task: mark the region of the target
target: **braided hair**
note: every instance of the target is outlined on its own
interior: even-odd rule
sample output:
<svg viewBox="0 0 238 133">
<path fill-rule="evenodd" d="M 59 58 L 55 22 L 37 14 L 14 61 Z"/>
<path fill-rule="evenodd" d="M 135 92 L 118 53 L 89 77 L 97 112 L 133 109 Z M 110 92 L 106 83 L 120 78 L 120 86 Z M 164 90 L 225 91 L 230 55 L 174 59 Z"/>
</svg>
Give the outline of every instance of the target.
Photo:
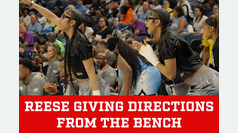
<svg viewBox="0 0 238 133">
<path fill-rule="evenodd" d="M 71 47 L 73 43 L 73 41 L 77 35 L 78 31 L 79 32 L 86 37 L 82 31 L 79 27 L 82 23 L 83 17 L 80 13 L 80 12 L 75 9 L 71 9 L 67 11 L 72 19 L 76 21 L 74 28 L 73 34 L 70 40 L 68 36 L 64 31 L 64 35 L 66 39 L 66 45 L 65 56 L 66 54 L 64 64 L 65 75 L 65 79 L 67 79 L 66 74 L 66 67 L 68 64 L 68 68 L 71 68 L 70 62 L 72 61 L 70 59 Z M 68 69 L 68 73 L 70 78 L 70 81 L 74 88 L 76 90 L 76 88 L 73 83 L 72 81 L 73 81 L 72 75 L 71 73 L 71 69 Z M 67 87 L 67 83 L 65 83 L 65 90 L 64 94 L 66 91 Z M 78 91 L 76 91 L 76 94 L 78 95 Z M 69 19 L 69 22 L 73 20 Z M 88 41 L 87 39 L 88 43 L 91 43 Z"/>
<path fill-rule="evenodd" d="M 119 53 L 125 60 L 129 65 L 131 68 L 133 72 L 132 81 L 132 85 L 135 86 L 136 86 L 137 81 L 138 77 L 138 76 L 141 72 L 142 71 L 141 69 L 140 60 L 142 61 L 149 66 L 153 66 L 152 65 L 146 58 L 139 54 L 139 52 L 135 50 L 126 42 L 119 38 L 118 39 L 117 45 L 119 52 Z"/>
<path fill-rule="evenodd" d="M 162 27 L 161 36 L 162 36 L 164 35 L 166 30 L 168 27 L 170 20 L 170 15 L 168 11 L 166 9 L 160 8 L 161 9 L 156 9 L 151 11 L 150 14 L 151 15 L 157 18 L 159 18 L 162 25 Z M 155 22 L 155 20 L 152 21 Z"/>
</svg>

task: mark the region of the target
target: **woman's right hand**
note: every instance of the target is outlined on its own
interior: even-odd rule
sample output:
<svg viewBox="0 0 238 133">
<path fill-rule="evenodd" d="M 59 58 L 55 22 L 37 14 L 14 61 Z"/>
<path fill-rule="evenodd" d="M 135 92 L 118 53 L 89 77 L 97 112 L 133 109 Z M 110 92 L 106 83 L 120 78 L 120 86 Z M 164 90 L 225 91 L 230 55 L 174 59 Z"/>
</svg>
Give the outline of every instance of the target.
<svg viewBox="0 0 238 133">
<path fill-rule="evenodd" d="M 22 0 L 20 1 L 26 4 L 29 4 L 30 2 L 30 0 Z"/>
</svg>

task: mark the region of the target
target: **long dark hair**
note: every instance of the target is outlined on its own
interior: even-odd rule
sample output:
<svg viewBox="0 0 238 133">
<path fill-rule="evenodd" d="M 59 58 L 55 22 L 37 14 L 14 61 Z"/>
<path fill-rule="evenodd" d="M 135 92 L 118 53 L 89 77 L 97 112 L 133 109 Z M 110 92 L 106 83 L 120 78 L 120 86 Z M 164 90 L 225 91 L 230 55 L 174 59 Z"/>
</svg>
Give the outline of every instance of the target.
<svg viewBox="0 0 238 133">
<path fill-rule="evenodd" d="M 154 17 L 159 18 L 161 23 L 162 23 L 162 27 L 161 36 L 163 36 L 165 32 L 168 27 L 170 20 L 170 15 L 166 9 L 162 8 L 154 10 L 153 9 L 150 13 L 150 15 Z M 152 21 L 155 22 L 155 20 Z"/>
<path fill-rule="evenodd" d="M 98 20 L 100 21 L 101 18 L 104 19 L 106 26 L 109 27 L 109 23 L 107 18 L 106 17 L 102 17 Z M 101 26 L 100 28 L 99 23 L 97 29 L 99 31 L 101 30 Z"/>
<path fill-rule="evenodd" d="M 82 23 L 83 19 L 83 17 L 80 13 L 80 12 L 75 9 L 71 9 L 67 11 L 72 19 L 76 21 L 74 28 L 74 31 L 71 39 L 70 40 L 68 36 L 64 31 L 64 35 L 66 39 L 66 45 L 65 56 L 66 54 L 64 63 L 65 67 L 64 65 L 65 75 L 65 79 L 67 79 L 66 74 L 66 62 L 67 64 L 69 69 L 68 70 L 70 78 L 70 81 L 74 88 L 76 90 L 76 87 L 74 85 L 72 81 L 73 81 L 73 78 L 72 77 L 70 67 L 71 69 L 70 61 L 71 61 L 70 59 L 71 47 L 73 43 L 73 41 L 75 38 L 78 32 L 79 32 L 83 35 L 84 35 L 86 39 L 88 39 L 86 37 L 82 31 L 79 27 Z M 65 92 L 67 88 L 67 82 L 65 85 Z M 69 22 L 73 20 L 69 19 Z M 78 93 L 78 91 L 76 91 L 76 92 L 77 95 Z M 88 40 L 87 40 L 88 42 L 89 44 L 90 42 Z"/>
<path fill-rule="evenodd" d="M 200 11 L 201 13 L 202 11 L 201 18 L 199 19 L 199 23 L 205 13 L 205 8 L 204 10 L 203 6 L 199 6 L 201 5 L 198 6 L 194 8 L 198 8 Z M 197 17 L 196 17 L 195 21 L 199 18 Z"/>
<path fill-rule="evenodd" d="M 178 17 L 177 15 L 178 18 L 185 15 L 183 10 L 181 6 L 178 6 L 173 9 L 177 12 L 178 12 Z"/>
<path fill-rule="evenodd" d="M 120 55 L 124 58 L 131 68 L 133 72 L 132 83 L 133 87 L 134 85 L 135 87 L 137 82 L 138 76 L 141 72 L 142 70 L 141 71 L 141 66 L 139 61 L 141 60 L 145 63 L 150 66 L 152 66 L 150 62 L 146 60 L 143 56 L 139 54 L 139 52 L 135 50 L 126 42 L 119 38 L 118 37 L 118 41 L 117 45 L 119 52 Z"/>
</svg>

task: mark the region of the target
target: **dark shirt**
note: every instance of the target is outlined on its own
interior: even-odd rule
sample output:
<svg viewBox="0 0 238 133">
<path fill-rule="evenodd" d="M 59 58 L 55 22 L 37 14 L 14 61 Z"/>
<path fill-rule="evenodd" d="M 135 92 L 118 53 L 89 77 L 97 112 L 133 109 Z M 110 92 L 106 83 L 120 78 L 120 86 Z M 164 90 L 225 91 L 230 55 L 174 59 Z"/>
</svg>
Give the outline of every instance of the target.
<svg viewBox="0 0 238 133">
<path fill-rule="evenodd" d="M 93 34 L 95 37 L 96 35 L 97 34 L 102 36 L 102 39 L 107 38 L 108 33 L 109 34 L 112 34 L 112 29 L 108 27 L 106 29 L 101 32 L 97 29 L 96 30 Z"/>
<path fill-rule="evenodd" d="M 209 8 L 209 10 L 208 8 L 205 14 L 205 16 L 210 17 L 213 13 L 213 8 Z"/>
<path fill-rule="evenodd" d="M 73 72 L 76 78 L 81 79 L 87 79 L 88 77 L 88 76 L 82 61 L 87 59 L 92 58 L 92 47 L 90 43 L 82 33 L 78 32 L 76 36 L 73 41 L 73 43 L 71 47 L 70 54 L 70 64 Z M 71 41 L 73 40 L 68 40 Z"/>
<path fill-rule="evenodd" d="M 188 44 L 186 40 L 185 40 L 181 37 L 175 31 L 167 30 L 164 35 L 162 35 L 158 43 L 159 47 L 159 54 L 161 63 L 164 64 L 164 60 L 176 58 L 176 62 L 177 68 L 176 73 L 176 77 L 174 80 L 174 81 L 176 84 L 186 80 L 188 78 L 194 74 L 197 70 L 203 66 L 203 64 L 201 61 L 192 50 Z"/>
<path fill-rule="evenodd" d="M 215 44 L 214 42 L 213 51 L 212 49 L 213 52 L 214 60 L 215 68 L 214 66 L 215 70 L 217 70 L 219 73 L 219 36 L 216 40 Z"/>
</svg>

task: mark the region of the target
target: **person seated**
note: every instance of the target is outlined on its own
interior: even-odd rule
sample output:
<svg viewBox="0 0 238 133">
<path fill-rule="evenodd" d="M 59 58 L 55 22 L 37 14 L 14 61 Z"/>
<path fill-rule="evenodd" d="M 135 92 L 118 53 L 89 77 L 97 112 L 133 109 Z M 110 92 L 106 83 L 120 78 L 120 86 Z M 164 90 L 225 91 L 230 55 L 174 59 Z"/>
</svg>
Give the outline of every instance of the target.
<svg viewBox="0 0 238 133">
<path fill-rule="evenodd" d="M 19 60 L 25 58 L 25 55 L 21 52 L 19 52 Z"/>
<path fill-rule="evenodd" d="M 133 9 L 132 9 L 127 6 L 121 6 L 120 8 L 120 12 L 122 15 L 122 20 L 123 21 L 119 22 L 121 30 L 122 28 L 123 30 L 126 26 L 128 30 L 129 29 L 131 28 L 129 27 L 131 22 L 132 22 L 131 15 L 131 14 L 133 11 Z"/>
<path fill-rule="evenodd" d="M 162 8 L 162 7 L 159 2 L 161 1 L 159 0 L 152 0 L 152 5 L 153 5 L 155 6 L 151 9 L 157 9 Z"/>
<path fill-rule="evenodd" d="M 40 75 L 44 78 L 46 82 L 52 83 L 56 83 L 58 86 L 58 76 L 60 68 L 60 65 L 63 58 L 63 55 L 60 50 L 60 47 L 54 42 L 49 45 L 47 50 L 49 62 L 48 68 L 46 76 L 41 73 L 37 73 Z"/>
<path fill-rule="evenodd" d="M 167 10 L 170 14 L 170 21 L 172 21 L 174 17 L 173 14 L 173 9 L 170 8 L 170 1 L 168 0 L 164 0 L 163 3 L 163 8 Z"/>
<path fill-rule="evenodd" d="M 44 78 L 39 75 L 36 73 L 32 72 L 33 66 L 32 61 L 30 59 L 24 58 L 19 60 L 19 96 L 26 95 L 43 95 L 44 90 L 43 85 L 44 87 L 45 82 Z"/>
<path fill-rule="evenodd" d="M 34 44 L 34 40 L 32 35 L 29 31 L 26 25 L 24 24 L 26 23 L 22 23 L 21 25 L 20 23 L 20 30 L 23 34 L 19 36 L 21 37 L 23 42 L 22 42 L 24 46 L 28 46 L 28 44 Z M 33 50 L 33 47 L 30 47 L 31 50 Z"/>
<path fill-rule="evenodd" d="M 52 43 L 55 42 L 60 48 L 62 54 L 64 55 L 65 53 L 65 48 L 62 42 L 56 39 L 56 34 L 52 32 L 50 32 L 47 36 L 47 40 Z"/>
<path fill-rule="evenodd" d="M 134 12 L 132 12 L 131 15 L 133 22 L 131 25 L 133 29 L 133 33 L 136 35 L 140 36 L 143 41 L 145 37 L 145 34 L 138 35 L 141 33 L 145 33 L 146 31 L 145 32 L 145 27 L 142 21 L 138 19 L 138 15 Z"/>
<path fill-rule="evenodd" d="M 54 32 L 56 34 L 60 33 L 59 32 L 59 27 L 53 23 L 49 20 L 47 18 L 47 22 L 42 30 L 43 33 L 45 34 L 49 34 L 50 32 Z"/>
<path fill-rule="evenodd" d="M 92 26 L 91 26 L 95 32 L 96 28 L 97 29 L 99 22 L 99 20 L 102 16 L 103 18 L 103 15 L 101 11 L 99 10 L 96 11 L 96 16 L 92 16 Z"/>
<path fill-rule="evenodd" d="M 187 19 L 188 22 L 192 22 L 192 21 L 194 17 L 193 11 L 190 4 L 187 0 L 179 0 L 179 3 L 178 1 L 177 6 L 181 6 L 185 15 L 188 20 Z M 187 10 L 188 8 L 188 12 Z"/>
<path fill-rule="evenodd" d="M 117 75 L 115 70 L 109 65 L 108 65 L 107 61 L 107 57 L 105 53 L 99 53 L 97 56 L 97 65 L 99 65 L 99 70 L 98 75 L 104 79 L 107 83 L 109 86 L 114 88 L 115 85 L 117 81 Z"/>
<path fill-rule="evenodd" d="M 78 95 L 79 92 L 77 82 L 75 79 L 75 77 L 73 73 L 72 74 L 71 72 L 73 81 L 71 83 L 68 69 L 68 67 L 66 64 L 66 71 L 65 73 L 64 66 L 64 61 L 62 61 L 60 67 L 59 79 L 59 83 L 58 87 L 56 83 L 52 83 L 46 82 L 44 86 L 46 92 L 52 95 Z M 65 88 L 65 83 L 67 83 L 67 85 Z"/>
<path fill-rule="evenodd" d="M 107 18 L 103 17 L 102 16 L 99 20 L 99 24 L 98 27 L 93 34 L 94 38 L 92 40 L 94 45 L 95 44 L 96 44 L 100 42 L 101 41 L 105 41 L 111 37 L 112 35 L 112 30 L 109 26 L 109 24 Z"/>
<path fill-rule="evenodd" d="M 213 6 L 213 15 L 215 15 L 219 13 L 219 4 L 217 4 Z"/>
<path fill-rule="evenodd" d="M 28 27 L 29 30 L 31 34 L 37 34 L 41 33 L 42 29 L 42 27 L 40 23 L 38 22 L 38 18 L 36 14 L 32 14 L 31 17 L 31 23 Z"/>
<path fill-rule="evenodd" d="M 104 41 L 102 41 L 98 43 L 98 51 L 101 53 L 105 53 L 106 54 L 108 58 L 107 57 L 107 62 L 111 67 L 115 68 L 115 64 L 117 59 L 116 54 L 112 52 L 108 49 L 108 43 Z"/>
<path fill-rule="evenodd" d="M 38 20 L 42 27 L 44 27 L 47 22 L 47 20 L 41 13 L 37 12 Z"/>
<path fill-rule="evenodd" d="M 112 33 L 112 36 L 122 37 L 122 33 L 119 29 L 119 20 L 117 16 L 114 20 L 113 25 L 115 28 Z"/>
<path fill-rule="evenodd" d="M 59 6 L 55 6 L 54 9 L 54 14 L 58 17 L 60 18 L 62 14 L 61 13 L 60 7 Z"/>
<path fill-rule="evenodd" d="M 83 19 L 82 24 L 81 23 L 80 28 L 85 35 L 88 39 L 93 37 L 92 36 L 92 35 L 94 31 L 93 30 L 91 27 L 88 27 L 87 20 L 85 19 Z"/>
<path fill-rule="evenodd" d="M 24 56 L 24 58 L 29 58 L 27 59 L 33 60 L 30 52 L 30 49 L 25 46 L 21 43 L 19 43 L 19 52 L 23 54 Z"/>
<path fill-rule="evenodd" d="M 139 16 L 139 20 L 141 20 L 144 24 L 146 20 L 146 19 L 151 11 L 150 9 L 150 5 L 146 0 L 143 4 L 143 11 Z"/>
<path fill-rule="evenodd" d="M 132 0 L 125 0 L 124 3 L 124 5 L 134 10 L 134 9 L 133 5 Z"/>
<path fill-rule="evenodd" d="M 143 11 L 143 4 L 144 0 L 139 0 L 138 5 L 137 4 L 134 10 L 138 15 L 142 13 Z"/>
<path fill-rule="evenodd" d="M 100 5 L 100 1 L 98 0 L 93 0 L 93 2 L 91 6 L 91 8 L 90 6 L 86 13 L 87 15 L 92 16 L 96 16 L 96 11 L 98 11 Z"/>
<path fill-rule="evenodd" d="M 172 26 L 171 24 L 170 29 L 172 29 L 172 30 L 177 32 L 178 33 L 186 40 L 187 34 L 187 27 L 188 23 L 184 15 L 184 14 L 183 10 L 181 6 L 177 6 L 179 7 L 175 7 L 173 11 L 174 18 L 172 22 Z"/>
<path fill-rule="evenodd" d="M 219 4 L 219 1 L 217 0 L 209 0 L 208 4 L 209 6 L 209 7 L 206 12 L 205 14 L 207 17 L 211 17 L 209 16 L 213 15 L 213 7 L 217 4 Z"/>
<path fill-rule="evenodd" d="M 24 23 L 25 23 L 26 26 L 29 26 L 31 23 L 31 16 L 29 14 L 29 9 L 27 8 L 23 8 L 22 10 L 23 16 L 21 16 L 20 20 Z"/>
<path fill-rule="evenodd" d="M 214 59 L 212 51 L 214 45 L 214 41 L 213 43 L 212 39 L 206 39 L 205 35 L 204 33 L 202 37 L 203 39 L 202 45 L 204 46 L 203 49 L 203 60 L 202 60 L 204 65 L 211 67 L 213 67 L 214 62 L 213 58 Z"/>
<path fill-rule="evenodd" d="M 201 33 L 202 31 L 203 24 L 207 18 L 208 17 L 204 15 L 205 10 L 204 9 L 202 6 L 197 6 L 195 9 L 195 16 L 196 16 L 193 21 L 193 28 L 195 33 Z"/>
<path fill-rule="evenodd" d="M 35 56 L 35 61 L 34 59 L 35 66 L 38 66 L 40 63 L 42 67 L 42 71 L 44 75 L 46 75 L 48 67 L 49 61 L 47 52 L 48 46 L 52 43 L 48 42 L 44 43 L 46 44 L 40 44 L 36 43 L 34 44 Z M 40 37 L 41 39 L 41 36 Z"/>
<path fill-rule="evenodd" d="M 79 11 L 84 15 L 86 13 L 87 9 L 87 7 L 83 4 L 84 0 L 77 0 L 77 6 L 76 4 L 75 9 Z"/>
</svg>

